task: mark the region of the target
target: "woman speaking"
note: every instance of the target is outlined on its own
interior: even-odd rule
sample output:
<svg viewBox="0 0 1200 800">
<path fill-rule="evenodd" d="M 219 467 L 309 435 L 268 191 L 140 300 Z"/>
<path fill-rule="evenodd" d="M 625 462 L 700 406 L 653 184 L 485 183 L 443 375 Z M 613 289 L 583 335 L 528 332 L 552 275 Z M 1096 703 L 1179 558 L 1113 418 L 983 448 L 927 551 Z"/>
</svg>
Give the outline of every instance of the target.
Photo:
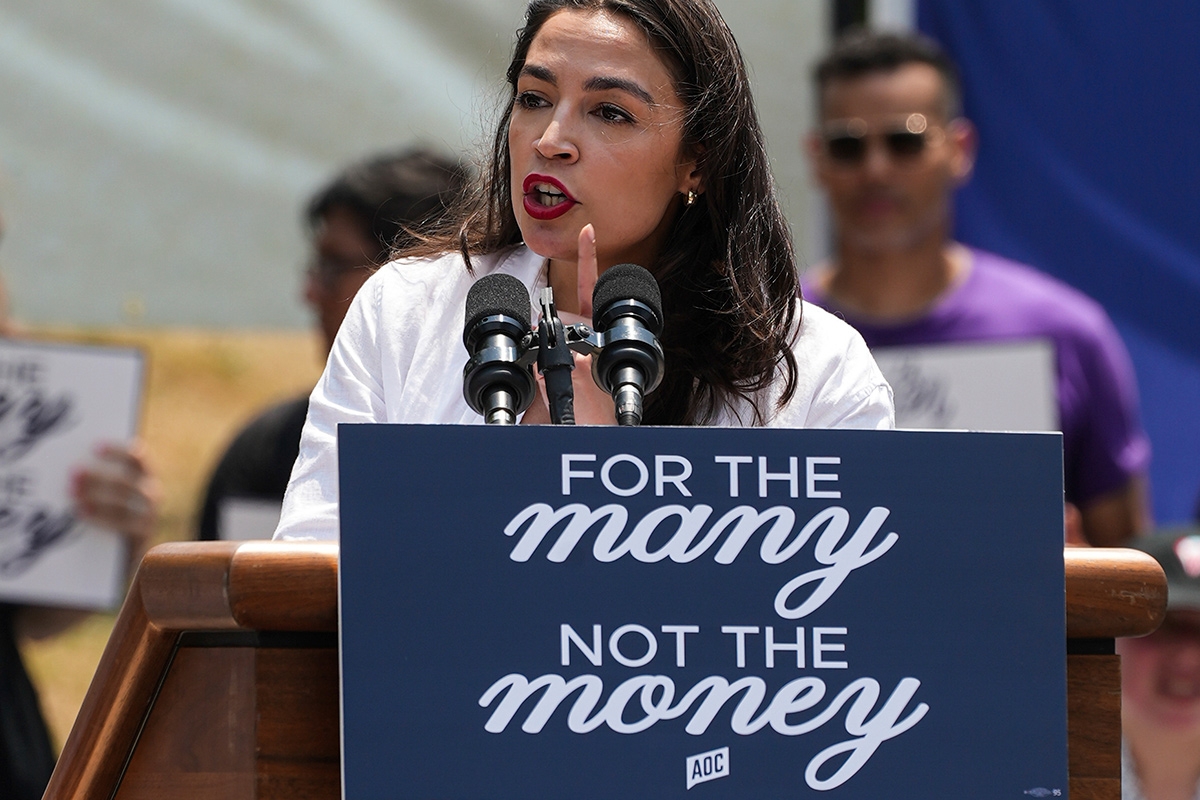
<svg viewBox="0 0 1200 800">
<path fill-rule="evenodd" d="M 374 275 L 356 296 L 312 399 L 276 538 L 332 539 L 338 536 L 336 429 L 339 422 L 481 423 L 462 393 L 464 303 L 474 281 L 497 272 L 517 277 L 534 299 L 548 285 L 565 320 L 590 317 L 592 288 L 600 274 L 618 263 L 640 264 L 657 278 L 662 295 L 664 370 L 660 386 L 645 398 L 645 424 L 670 425 L 892 428 L 892 394 L 857 332 L 817 308 L 800 303 L 793 246 L 777 199 L 741 53 L 716 8 L 706 0 L 533 0 L 506 75 L 511 96 L 476 188 L 443 226 Z M 588 424 L 614 423 L 612 399 L 594 384 L 587 368 L 574 369 L 575 419 Z M 538 397 L 521 422 L 549 422 L 545 400 Z"/>
</svg>

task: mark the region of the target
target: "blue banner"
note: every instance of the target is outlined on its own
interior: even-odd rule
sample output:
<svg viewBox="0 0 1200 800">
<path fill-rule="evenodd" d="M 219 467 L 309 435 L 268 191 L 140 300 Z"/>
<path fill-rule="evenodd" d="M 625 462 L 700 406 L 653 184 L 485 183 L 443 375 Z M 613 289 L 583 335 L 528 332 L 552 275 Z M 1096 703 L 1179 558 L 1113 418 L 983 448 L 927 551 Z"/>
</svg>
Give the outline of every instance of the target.
<svg viewBox="0 0 1200 800">
<path fill-rule="evenodd" d="M 1034 3 L 965 3 L 958 0 L 920 0 L 917 5 L 920 28 L 943 44 L 962 69 L 965 114 L 979 127 L 980 147 L 974 175 L 956 197 L 956 234 L 962 241 L 1031 264 L 1080 289 L 1104 305 L 1128 346 L 1139 384 L 1145 428 L 1154 449 L 1150 476 L 1155 518 L 1160 525 L 1190 521 L 1200 515 L 1200 430 L 1195 411 L 1200 404 L 1200 232 L 1196 214 L 1200 183 L 1200 154 L 1193 134 L 1200 122 L 1200 97 L 1193 86 L 1200 67 L 1200 4 L 1192 2 L 1132 3 L 1125 0 L 1044 0 Z"/>
<path fill-rule="evenodd" d="M 350 798 L 788 798 L 820 792 L 834 798 L 1063 796 L 1067 795 L 1061 449 L 1060 435 L 731 429 L 342 425 L 339 430 L 342 537 L 340 564 L 345 797 Z"/>
</svg>

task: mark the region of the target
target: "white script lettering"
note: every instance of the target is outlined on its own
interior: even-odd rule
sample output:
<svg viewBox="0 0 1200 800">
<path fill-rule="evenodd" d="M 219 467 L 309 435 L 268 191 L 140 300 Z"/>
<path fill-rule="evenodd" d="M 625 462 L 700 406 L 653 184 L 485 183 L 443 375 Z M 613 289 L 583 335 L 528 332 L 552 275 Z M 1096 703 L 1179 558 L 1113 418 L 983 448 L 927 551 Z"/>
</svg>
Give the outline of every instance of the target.
<svg viewBox="0 0 1200 800">
<path fill-rule="evenodd" d="M 628 555 L 643 563 L 656 563 L 668 558 L 679 564 L 698 559 L 724 538 L 713 557 L 718 564 L 731 564 L 739 557 L 753 536 L 765 528 L 758 555 L 767 564 L 781 564 L 794 558 L 815 535 L 812 558 L 823 567 L 804 572 L 789 580 L 777 593 L 774 605 L 776 613 L 784 619 L 799 619 L 813 612 L 829 599 L 853 571 L 883 556 L 898 540 L 898 534 L 889 531 L 877 544 L 874 540 L 891 512 L 885 507 L 874 507 L 843 544 L 851 520 L 847 509 L 834 505 L 815 514 L 796 534 L 796 512 L 789 506 L 774 506 L 760 512 L 750 506 L 736 506 L 724 514 L 701 535 L 714 510 L 704 503 L 689 507 L 670 503 L 650 511 L 626 536 L 629 512 L 619 504 L 607 504 L 594 511 L 582 503 L 568 504 L 557 510 L 545 503 L 533 503 L 518 513 L 503 529 L 506 536 L 521 534 L 509 555 L 512 561 L 528 562 L 551 531 L 566 523 L 546 553 L 547 560 L 558 563 L 565 561 L 588 532 L 597 528 L 591 555 L 601 563 L 610 563 Z M 658 538 L 668 537 L 659 547 L 651 547 L 651 537 L 665 528 Z M 806 596 L 799 590 L 814 584 Z"/>
<path fill-rule="evenodd" d="M 495 681 L 478 700 L 482 708 L 494 707 L 484 727 L 489 733 L 502 734 L 527 702 L 534 702 L 520 729 L 532 735 L 541 732 L 561 704 L 577 693 L 566 718 L 568 729 L 577 734 L 587 734 L 605 725 L 620 735 L 644 732 L 658 722 L 680 718 L 692 711 L 684 731 L 693 736 L 704 735 L 722 708 L 739 697 L 730 717 L 731 730 L 738 735 L 751 735 L 768 726 L 781 735 L 799 736 L 823 727 L 847 705 L 844 727 L 851 738 L 825 748 L 806 765 L 805 782 L 815 790 L 829 790 L 843 784 L 861 769 L 884 742 L 909 730 L 923 718 L 930 707 L 922 701 L 902 719 L 921 682 L 911 677 L 902 678 L 881 708 L 875 712 L 881 693 L 878 681 L 863 677 L 849 683 L 821 710 L 805 721 L 788 719 L 815 708 L 826 696 L 826 682 L 814 676 L 795 679 L 782 686 L 766 704 L 767 685 L 761 677 L 745 677 L 730 683 L 726 678 L 714 675 L 701 679 L 677 701 L 675 682 L 663 675 L 639 675 L 620 683 L 601 705 L 605 685 L 599 675 L 581 675 L 569 680 L 553 673 L 530 680 L 515 672 Z M 843 755 L 847 756 L 829 777 L 819 777 L 821 767 Z"/>
</svg>

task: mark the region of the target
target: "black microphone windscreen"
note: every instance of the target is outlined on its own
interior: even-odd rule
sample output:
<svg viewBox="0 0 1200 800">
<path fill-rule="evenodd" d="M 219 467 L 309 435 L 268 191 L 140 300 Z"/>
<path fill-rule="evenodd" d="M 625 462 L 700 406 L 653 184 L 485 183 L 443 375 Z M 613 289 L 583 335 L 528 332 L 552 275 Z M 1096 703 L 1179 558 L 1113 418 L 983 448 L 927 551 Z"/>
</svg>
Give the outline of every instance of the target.
<svg viewBox="0 0 1200 800">
<path fill-rule="evenodd" d="M 529 329 L 531 322 L 531 304 L 528 290 L 520 280 L 509 274 L 497 273 L 484 276 L 475 282 L 469 290 L 465 306 L 465 321 L 464 331 L 469 332 L 483 319 L 488 316 L 505 315 L 519 320 L 524 328 Z"/>
<path fill-rule="evenodd" d="M 638 265 L 626 263 L 616 265 L 604 271 L 598 278 L 593 291 L 593 314 L 599 314 L 615 301 L 632 299 L 649 306 L 660 320 L 662 319 L 661 296 L 659 285 L 653 275 L 646 269 Z"/>
</svg>

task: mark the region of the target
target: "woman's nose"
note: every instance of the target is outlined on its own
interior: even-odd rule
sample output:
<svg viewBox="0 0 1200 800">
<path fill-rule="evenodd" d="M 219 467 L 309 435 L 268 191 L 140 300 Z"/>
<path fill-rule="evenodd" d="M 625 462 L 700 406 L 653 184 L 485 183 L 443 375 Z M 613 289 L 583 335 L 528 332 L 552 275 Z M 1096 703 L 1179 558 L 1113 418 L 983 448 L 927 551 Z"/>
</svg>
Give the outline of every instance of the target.
<svg viewBox="0 0 1200 800">
<path fill-rule="evenodd" d="M 555 160 L 572 161 L 578 158 L 578 149 L 569 131 L 561 119 L 556 116 L 549 123 L 543 133 L 535 143 L 535 148 L 540 155 L 547 159 Z"/>
</svg>

